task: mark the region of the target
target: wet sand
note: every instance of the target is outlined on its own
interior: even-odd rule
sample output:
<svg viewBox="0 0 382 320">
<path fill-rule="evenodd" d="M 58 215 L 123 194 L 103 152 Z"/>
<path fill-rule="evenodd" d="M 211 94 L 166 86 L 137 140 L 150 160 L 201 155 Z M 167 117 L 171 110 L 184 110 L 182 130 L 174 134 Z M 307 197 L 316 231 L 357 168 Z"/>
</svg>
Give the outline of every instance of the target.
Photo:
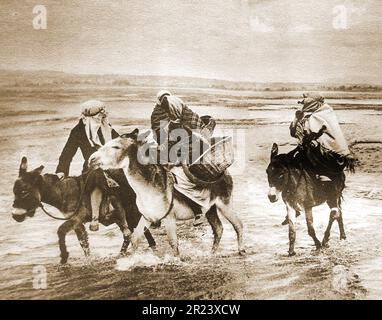
<svg viewBox="0 0 382 320">
<path fill-rule="evenodd" d="M 46 172 L 53 172 L 61 150 L 71 129 L 78 120 L 78 103 L 91 97 L 89 92 L 71 95 L 66 92 L 62 97 L 19 96 L 0 99 L 0 108 L 6 115 L 0 121 L 0 154 L 2 187 L 0 191 L 0 299 L 224 299 L 382 299 L 382 250 L 379 245 L 382 240 L 382 162 L 380 155 L 382 147 L 381 108 L 378 104 L 363 108 L 354 100 L 355 109 L 349 105 L 336 111 L 348 141 L 354 143 L 353 150 L 360 160 L 360 166 L 356 174 L 347 176 L 343 208 L 347 240 L 340 242 L 337 223 L 333 225 L 330 247 L 317 252 L 308 234 L 303 215 L 298 218 L 296 250 L 297 256 L 291 258 L 287 256 L 288 242 L 288 230 L 280 225 L 286 213 L 282 202 L 271 204 L 267 198 L 267 183 L 265 171 L 268 164 L 270 148 L 273 142 L 278 142 L 283 153 L 293 148 L 294 140 L 288 136 L 288 124 L 294 113 L 292 105 L 287 101 L 276 110 L 263 104 L 251 110 L 241 105 L 247 100 L 243 92 L 228 93 L 223 91 L 178 89 L 194 110 L 202 114 L 210 114 L 219 120 L 216 135 L 235 132 L 237 145 L 244 155 L 242 165 L 232 169 L 234 180 L 234 208 L 244 225 L 247 257 L 239 257 L 236 248 L 236 237 L 232 228 L 223 218 L 224 232 L 217 255 L 210 255 L 212 232 L 208 224 L 195 228 L 190 221 L 178 223 L 181 259 L 172 257 L 163 227 L 152 231 L 159 248 L 154 254 L 142 239 L 138 252 L 121 259 L 117 259 L 122 237 L 116 226 L 104 227 L 97 233 L 89 232 L 92 255 L 90 260 L 85 259 L 73 231 L 66 237 L 70 255 L 68 264 L 60 267 L 56 231 L 61 222 L 50 219 L 38 209 L 34 218 L 18 223 L 11 219 L 12 189 L 22 155 L 28 156 L 30 169 L 43 164 Z M 156 89 L 129 88 L 127 95 L 138 90 L 139 96 L 121 96 L 103 91 L 96 96 L 109 101 L 111 121 L 119 132 L 126 132 L 135 127 L 146 128 L 152 106 L 150 94 Z M 329 210 L 323 205 L 314 209 L 314 223 L 318 237 L 322 238 L 328 219 Z M 33 267 L 42 265 L 47 269 L 47 290 L 33 290 Z M 74 175 L 81 171 L 82 158 L 77 153 L 70 172 Z M 373 101 L 381 97 L 369 96 Z M 257 93 L 255 98 L 262 99 L 261 95 Z M 271 93 L 266 93 L 267 98 L 272 98 Z M 209 98 L 204 100 L 201 92 Z"/>
</svg>

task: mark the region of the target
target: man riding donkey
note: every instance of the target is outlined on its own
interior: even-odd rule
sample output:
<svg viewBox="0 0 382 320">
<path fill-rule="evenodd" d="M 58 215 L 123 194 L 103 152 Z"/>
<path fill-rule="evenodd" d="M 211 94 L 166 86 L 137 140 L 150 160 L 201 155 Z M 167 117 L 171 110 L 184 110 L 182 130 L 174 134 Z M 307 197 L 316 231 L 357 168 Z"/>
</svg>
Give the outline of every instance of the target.
<svg viewBox="0 0 382 320">
<path fill-rule="evenodd" d="M 195 149 L 190 152 L 199 155 L 204 151 L 210 147 L 210 140 L 216 125 L 214 119 L 209 116 L 200 116 L 194 112 L 179 98 L 166 90 L 160 90 L 157 95 L 157 101 L 155 106 L 151 115 L 151 128 L 154 133 L 154 138 L 157 142 L 159 151 L 168 155 L 171 151 L 171 147 L 175 145 L 178 141 L 171 141 L 170 137 L 173 130 L 179 129 L 183 129 L 191 139 L 198 139 L 200 148 L 196 148 L 191 142 L 188 146 Z M 177 179 L 176 189 L 188 197 L 195 214 L 194 226 L 202 224 L 202 209 L 209 196 L 207 190 L 196 186 L 184 173 L 180 163 L 176 161 L 174 162 L 171 158 L 167 164 Z"/>
<path fill-rule="evenodd" d="M 306 169 L 308 169 L 315 174 L 317 179 L 328 182 L 328 188 L 333 188 L 333 192 L 344 184 L 342 172 L 346 169 L 354 173 L 355 160 L 351 153 L 336 116 L 332 107 L 325 103 L 324 98 L 318 94 L 303 94 L 303 100 L 298 103 L 303 105 L 302 109 L 296 111 L 295 118 L 290 125 L 290 132 L 291 136 L 298 139 L 298 146 L 287 155 L 298 162 Z M 288 220 L 287 217 L 282 224 L 287 226 Z M 297 217 L 300 212 L 296 212 Z"/>
<path fill-rule="evenodd" d="M 81 117 L 78 123 L 72 130 L 59 158 L 59 163 L 56 170 L 56 174 L 61 180 L 68 176 L 71 162 L 78 149 L 80 149 L 84 160 L 82 174 L 85 180 L 88 174 L 88 160 L 92 154 L 109 141 L 120 136 L 112 127 L 109 121 L 106 106 L 102 101 L 94 100 L 90 100 L 81 104 Z M 105 180 L 105 187 L 103 191 L 98 187 L 92 190 L 86 190 L 90 195 L 92 210 L 92 220 L 89 227 L 90 231 L 97 231 L 99 228 L 99 216 L 100 212 L 106 216 L 112 216 L 112 212 L 110 212 L 110 205 L 114 208 L 113 211 L 121 221 L 124 229 L 135 227 L 135 225 L 128 226 L 126 221 L 125 212 L 121 212 L 117 209 L 118 205 L 112 203 L 106 193 L 111 192 L 113 195 L 118 194 L 124 208 L 129 212 L 134 212 L 129 223 L 131 224 L 135 217 L 140 215 L 135 203 L 135 199 L 136 195 L 128 183 L 124 175 L 122 170 L 109 170 L 104 172 Z M 149 231 L 145 230 L 145 235 L 151 244 L 155 243 Z"/>
</svg>

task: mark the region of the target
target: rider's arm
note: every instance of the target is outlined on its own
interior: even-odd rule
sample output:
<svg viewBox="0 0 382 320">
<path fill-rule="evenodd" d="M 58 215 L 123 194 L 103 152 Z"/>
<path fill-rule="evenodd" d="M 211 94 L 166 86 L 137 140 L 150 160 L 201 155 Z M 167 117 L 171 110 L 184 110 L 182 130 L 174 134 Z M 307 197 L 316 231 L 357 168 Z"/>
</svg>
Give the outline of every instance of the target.
<svg viewBox="0 0 382 320">
<path fill-rule="evenodd" d="M 56 173 L 62 172 L 63 173 L 67 176 L 69 175 L 69 171 L 71 162 L 79 147 L 78 137 L 77 136 L 75 128 L 72 130 L 66 143 L 59 158 L 59 163 L 56 169 Z"/>
<path fill-rule="evenodd" d="M 289 127 L 290 133 L 291 136 L 295 138 L 296 138 L 296 122 L 294 121 L 292 121 Z"/>
<path fill-rule="evenodd" d="M 294 119 L 291 123 L 289 128 L 290 130 L 290 135 L 295 138 L 297 138 L 296 134 L 296 130 L 298 123 L 304 116 L 303 112 L 299 110 L 297 110 L 295 114 L 295 118 Z"/>
</svg>

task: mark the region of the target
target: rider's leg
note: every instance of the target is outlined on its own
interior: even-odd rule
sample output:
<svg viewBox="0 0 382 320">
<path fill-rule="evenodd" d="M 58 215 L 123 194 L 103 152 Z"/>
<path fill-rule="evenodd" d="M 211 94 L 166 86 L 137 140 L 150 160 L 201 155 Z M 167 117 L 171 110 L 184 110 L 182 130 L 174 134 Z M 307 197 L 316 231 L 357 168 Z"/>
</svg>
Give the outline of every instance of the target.
<svg viewBox="0 0 382 320">
<path fill-rule="evenodd" d="M 92 218 L 89 228 L 92 231 L 97 231 L 99 228 L 99 213 L 103 195 L 101 189 L 97 188 L 95 188 L 91 193 L 90 198 L 91 200 Z"/>
</svg>

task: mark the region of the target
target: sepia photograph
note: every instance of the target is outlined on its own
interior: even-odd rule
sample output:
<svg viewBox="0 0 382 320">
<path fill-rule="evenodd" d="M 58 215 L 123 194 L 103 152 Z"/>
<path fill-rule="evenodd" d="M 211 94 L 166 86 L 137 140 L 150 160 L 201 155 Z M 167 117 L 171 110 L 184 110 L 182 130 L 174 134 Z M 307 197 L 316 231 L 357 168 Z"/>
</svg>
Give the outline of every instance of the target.
<svg viewBox="0 0 382 320">
<path fill-rule="evenodd" d="M 378 0 L 112 0 L 108 1 L 0 0 L 0 7 L 0 173 L 0 300 L 148 300 L 137 312 L 142 315 L 239 315 L 241 302 L 257 300 L 382 300 L 382 24 L 382 2 Z M 189 301 L 188 307 L 178 308 L 175 301 Z"/>
</svg>

